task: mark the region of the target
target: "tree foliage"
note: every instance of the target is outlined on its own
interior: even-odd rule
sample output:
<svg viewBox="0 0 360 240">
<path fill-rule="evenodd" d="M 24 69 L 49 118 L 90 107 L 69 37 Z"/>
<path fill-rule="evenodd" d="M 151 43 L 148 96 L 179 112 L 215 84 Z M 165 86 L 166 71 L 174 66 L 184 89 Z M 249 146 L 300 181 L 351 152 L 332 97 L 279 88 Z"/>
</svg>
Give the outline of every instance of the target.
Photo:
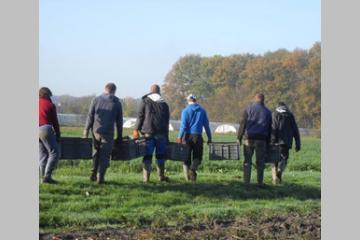
<svg viewBox="0 0 360 240">
<path fill-rule="evenodd" d="M 182 108 L 186 105 L 185 96 L 192 93 L 198 96 L 199 102 L 207 109 L 210 121 L 229 122 L 237 122 L 241 111 L 249 104 L 256 92 L 263 92 L 266 97 L 266 104 L 270 109 L 274 109 L 279 101 L 286 102 L 295 115 L 301 127 L 314 128 L 320 128 L 321 116 L 321 94 L 320 90 L 321 70 L 321 42 L 316 42 L 310 50 L 297 49 L 290 51 L 281 49 L 261 55 L 247 54 L 242 54 L 227 56 L 219 56 L 205 57 L 191 54 L 180 58 L 165 77 L 163 88 L 164 95 L 169 103 L 171 110 L 172 119 L 179 119 Z"/>
</svg>

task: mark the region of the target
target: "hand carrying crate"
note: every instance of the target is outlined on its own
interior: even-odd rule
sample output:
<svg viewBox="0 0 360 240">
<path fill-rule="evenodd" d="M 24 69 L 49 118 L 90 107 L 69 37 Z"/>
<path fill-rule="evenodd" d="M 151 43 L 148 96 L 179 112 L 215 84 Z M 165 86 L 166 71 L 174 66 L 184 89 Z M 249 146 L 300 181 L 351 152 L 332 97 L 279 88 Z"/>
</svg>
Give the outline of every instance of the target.
<svg viewBox="0 0 360 240">
<path fill-rule="evenodd" d="M 213 142 L 208 144 L 209 152 L 209 160 L 240 160 L 240 146 L 238 142 Z"/>
<path fill-rule="evenodd" d="M 171 142 L 167 145 L 166 150 L 166 159 L 176 161 L 186 161 L 189 157 L 190 149 L 188 145 L 186 144 L 185 144 L 171 143 Z"/>
<path fill-rule="evenodd" d="M 62 137 L 60 140 L 60 159 L 91 159 L 92 157 L 92 139 L 76 137 Z"/>
<path fill-rule="evenodd" d="M 130 137 L 125 137 L 120 144 L 114 143 L 112 153 L 112 160 L 129 160 L 134 159 L 145 156 L 146 152 L 146 139 L 142 138 L 136 140 L 128 138 Z"/>
<path fill-rule="evenodd" d="M 276 144 L 270 144 L 269 146 L 268 144 L 267 151 L 265 161 L 265 163 L 274 163 L 280 161 L 280 145 Z"/>
</svg>

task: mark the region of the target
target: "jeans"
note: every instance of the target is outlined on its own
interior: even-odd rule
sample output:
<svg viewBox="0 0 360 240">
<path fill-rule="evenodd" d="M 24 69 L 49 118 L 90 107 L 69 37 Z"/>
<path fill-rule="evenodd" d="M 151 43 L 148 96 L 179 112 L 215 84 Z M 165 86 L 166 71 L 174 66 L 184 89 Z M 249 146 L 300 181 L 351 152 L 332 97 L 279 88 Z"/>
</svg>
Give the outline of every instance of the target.
<svg viewBox="0 0 360 240">
<path fill-rule="evenodd" d="M 46 178 L 50 178 L 54 169 L 55 169 L 57 163 L 59 158 L 59 151 L 58 144 L 57 144 L 55 131 L 51 125 L 44 125 L 39 127 L 39 155 L 40 171 L 41 177 Z"/>
<path fill-rule="evenodd" d="M 256 140 L 246 139 L 244 142 L 244 173 L 246 173 L 244 177 L 244 181 L 248 184 L 250 181 L 251 173 L 252 157 L 255 150 L 256 156 L 257 179 L 257 183 L 262 184 L 263 183 L 263 179 L 265 166 L 265 160 L 267 149 L 267 142 L 264 140 Z"/>
<path fill-rule="evenodd" d="M 185 136 L 185 140 L 190 149 L 188 160 L 183 163 L 188 166 L 191 169 L 195 171 L 196 171 L 199 166 L 201 163 L 203 155 L 203 139 L 201 135 L 197 134 L 188 134 Z"/>
<path fill-rule="evenodd" d="M 168 143 L 168 139 L 167 136 L 163 135 L 155 135 L 146 138 L 146 154 L 143 159 L 144 164 L 147 165 L 151 165 L 152 159 L 153 154 L 155 149 L 155 153 L 157 161 L 157 165 L 160 166 L 165 164 L 166 151 L 166 147 Z"/>
<path fill-rule="evenodd" d="M 93 145 L 94 143 L 95 152 L 93 156 L 93 161 L 92 172 L 98 172 L 102 174 L 106 174 L 105 173 L 110 164 L 110 160 L 114 141 L 114 135 L 112 134 L 104 135 L 96 133 L 93 133 Z"/>
</svg>

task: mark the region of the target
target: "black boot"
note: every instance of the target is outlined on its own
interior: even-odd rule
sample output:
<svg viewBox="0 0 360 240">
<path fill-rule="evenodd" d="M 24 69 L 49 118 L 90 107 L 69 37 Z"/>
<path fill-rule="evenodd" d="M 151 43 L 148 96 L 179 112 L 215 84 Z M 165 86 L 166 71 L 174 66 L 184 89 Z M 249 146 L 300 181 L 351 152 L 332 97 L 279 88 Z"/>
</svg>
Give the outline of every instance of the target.
<svg viewBox="0 0 360 240">
<path fill-rule="evenodd" d="M 92 171 L 90 178 L 90 181 L 95 181 L 93 182 L 97 181 L 97 172 L 93 170 Z"/>
<path fill-rule="evenodd" d="M 166 176 L 165 175 L 165 169 L 164 164 L 159 164 L 157 167 L 157 171 L 159 176 L 159 180 L 162 182 L 165 182 L 163 181 L 168 182 L 169 180 L 170 179 Z"/>
<path fill-rule="evenodd" d="M 53 184 L 57 184 L 58 182 L 55 180 L 51 178 L 53 177 L 44 177 L 43 179 L 43 183 Z"/>
<path fill-rule="evenodd" d="M 105 177 L 106 169 L 104 170 L 100 170 L 99 172 L 99 176 L 97 180 L 97 183 L 100 184 L 104 184 L 105 182 Z"/>
</svg>

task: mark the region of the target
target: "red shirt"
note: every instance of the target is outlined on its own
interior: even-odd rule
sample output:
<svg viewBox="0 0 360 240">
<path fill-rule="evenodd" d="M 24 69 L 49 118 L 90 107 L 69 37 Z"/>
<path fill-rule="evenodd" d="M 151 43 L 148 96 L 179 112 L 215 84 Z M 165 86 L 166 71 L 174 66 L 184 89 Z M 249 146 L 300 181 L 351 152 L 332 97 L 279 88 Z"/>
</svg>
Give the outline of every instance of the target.
<svg viewBox="0 0 360 240">
<path fill-rule="evenodd" d="M 39 126 L 45 125 L 47 124 L 52 125 L 56 133 L 57 137 L 60 137 L 60 129 L 57 116 L 56 108 L 55 106 L 49 98 L 45 98 L 39 97 Z"/>
</svg>

